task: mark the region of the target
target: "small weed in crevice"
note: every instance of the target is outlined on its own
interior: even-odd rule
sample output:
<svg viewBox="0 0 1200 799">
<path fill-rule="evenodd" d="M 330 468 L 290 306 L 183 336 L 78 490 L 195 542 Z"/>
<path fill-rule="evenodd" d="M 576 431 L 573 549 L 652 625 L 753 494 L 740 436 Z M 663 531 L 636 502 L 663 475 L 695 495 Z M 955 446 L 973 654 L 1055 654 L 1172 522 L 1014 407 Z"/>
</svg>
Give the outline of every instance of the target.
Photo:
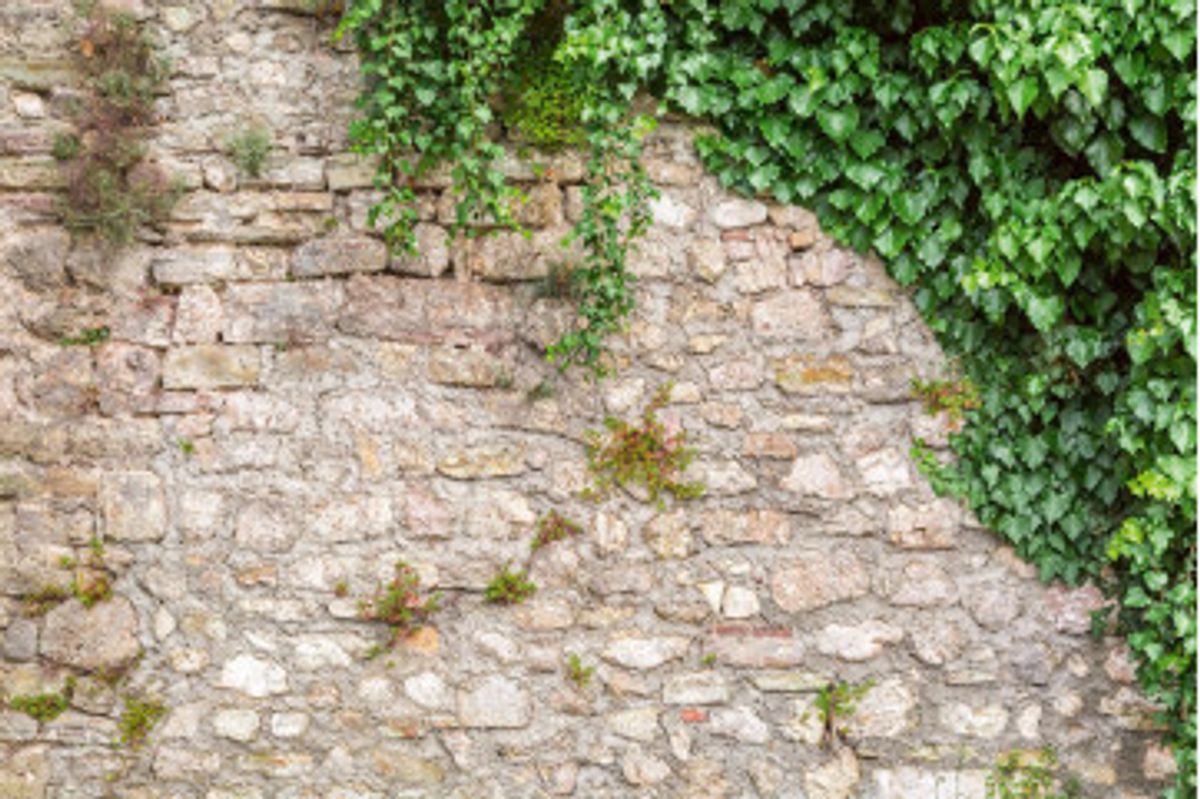
<svg viewBox="0 0 1200 799">
<path fill-rule="evenodd" d="M 715 668 L 717 661 L 717 655 L 714 653 L 706 653 L 701 658 L 701 665 L 707 668 Z"/>
<path fill-rule="evenodd" d="M 272 138 L 269 130 L 262 127 L 251 127 L 229 138 L 226 143 L 227 154 L 243 176 L 255 179 L 262 177 L 264 167 L 272 145 Z"/>
<path fill-rule="evenodd" d="M 591 666 L 585 666 L 578 654 L 572 653 L 567 657 L 566 669 L 567 677 L 580 689 L 586 689 L 590 683 L 595 671 L 595 667 Z"/>
<path fill-rule="evenodd" d="M 180 438 L 177 442 L 179 448 L 182 454 L 189 456 L 193 455 L 195 451 L 195 445 L 192 440 L 185 438 Z"/>
<path fill-rule="evenodd" d="M 552 383 L 547 380 L 543 380 L 527 391 L 526 398 L 528 402 L 532 403 L 551 398 L 555 396 L 556 391 Z"/>
<path fill-rule="evenodd" d="M 847 732 L 846 722 L 853 716 L 861 699 L 875 684 L 875 679 L 868 679 L 862 683 L 854 684 L 843 682 L 830 683 L 818 691 L 814 704 L 823 728 L 821 745 L 834 747 L 841 744 Z"/>
<path fill-rule="evenodd" d="M 519 604 L 536 593 L 536 585 L 528 580 L 528 574 L 525 570 L 509 571 L 509 564 L 505 564 L 497 573 L 485 590 L 485 599 L 490 603 L 511 605 Z"/>
<path fill-rule="evenodd" d="M 48 583 L 43 585 L 34 591 L 24 595 L 22 599 L 25 615 L 31 617 L 42 616 L 58 605 L 70 599 L 72 595 L 70 588 L 55 584 Z"/>
<path fill-rule="evenodd" d="M 110 329 L 106 326 L 91 328 L 85 328 L 80 333 L 75 336 L 63 336 L 57 342 L 62 346 L 97 346 L 108 340 L 110 336 Z"/>
<path fill-rule="evenodd" d="M 922 401 L 925 412 L 932 415 L 944 412 L 955 430 L 962 425 L 966 412 L 979 407 L 980 400 L 977 388 L 969 379 L 923 381 L 918 378 L 913 378 L 910 383 L 911 390 L 916 398 Z"/>
<path fill-rule="evenodd" d="M 605 496 L 616 486 L 624 487 L 639 486 L 645 489 L 649 501 L 662 505 L 662 494 L 667 493 L 679 501 L 700 497 L 706 490 L 702 482 L 684 482 L 680 478 L 695 457 L 695 451 L 686 446 L 686 431 L 670 432 L 656 415 L 669 401 L 672 385 L 669 381 L 659 388 L 644 409 L 640 424 L 636 425 L 611 417 L 605 419 L 606 436 L 597 431 L 587 431 L 587 462 L 594 479 L 593 486 L 585 490 L 584 495 L 595 499 Z"/>
<path fill-rule="evenodd" d="M 555 510 L 551 510 L 538 519 L 535 535 L 531 542 L 531 550 L 535 552 L 551 543 L 563 540 L 569 537 L 579 536 L 582 532 L 582 527 L 578 524 L 563 516 Z"/>
<path fill-rule="evenodd" d="M 1064 779 L 1059 776 L 1060 767 L 1057 755 L 1051 747 L 1045 747 L 1039 750 L 1012 750 L 1001 755 L 986 779 L 986 799 L 1081 799 L 1084 795 L 1078 777 L 1070 776 Z"/>
<path fill-rule="evenodd" d="M 124 709 L 118 721 L 120 736 L 119 740 L 122 745 L 135 749 L 139 748 L 145 741 L 151 731 L 165 715 L 167 710 L 164 704 L 151 698 L 126 695 Z"/>
<path fill-rule="evenodd" d="M 68 709 L 73 696 L 76 683 L 75 677 L 71 676 L 66 679 L 62 692 L 48 692 L 37 694 L 20 695 L 12 697 L 9 701 L 9 707 L 14 710 L 25 714 L 41 723 L 46 723 L 54 720 Z"/>
<path fill-rule="evenodd" d="M 359 602 L 359 614 L 361 619 L 383 622 L 391 628 L 393 645 L 402 638 L 423 626 L 439 608 L 441 595 L 437 593 L 423 597 L 420 593 L 420 578 L 413 568 L 402 560 L 395 564 L 395 576 L 391 582 L 379 589 L 374 597 Z"/>
</svg>

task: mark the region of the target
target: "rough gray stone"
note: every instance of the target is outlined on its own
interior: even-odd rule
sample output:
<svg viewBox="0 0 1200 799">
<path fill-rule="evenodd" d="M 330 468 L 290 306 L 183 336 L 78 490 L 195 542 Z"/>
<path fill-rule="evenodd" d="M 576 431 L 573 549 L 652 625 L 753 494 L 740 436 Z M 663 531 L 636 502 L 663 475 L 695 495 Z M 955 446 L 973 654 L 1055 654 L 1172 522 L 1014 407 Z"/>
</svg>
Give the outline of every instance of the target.
<svg viewBox="0 0 1200 799">
<path fill-rule="evenodd" d="M 117 596 L 110 600 L 101 602 L 88 609 L 74 599 L 59 605 L 47 614 L 41 638 L 40 650 L 43 657 L 60 664 L 87 671 L 119 672 L 134 662 L 142 650 L 138 641 L 138 617 L 131 602 L 123 596 Z"/>
<path fill-rule="evenodd" d="M 102 475 L 100 486 L 100 499 L 105 537 L 115 541 L 144 542 L 161 540 L 166 532 L 166 513 L 165 502 L 160 478 L 152 472 L 113 472 Z"/>
<path fill-rule="evenodd" d="M 349 235 L 334 235 L 308 242 L 297 248 L 293 256 L 291 268 L 292 274 L 299 278 L 310 278 L 331 275 L 381 271 L 387 266 L 388 258 L 387 248 L 383 242 L 372 237 Z"/>
<path fill-rule="evenodd" d="M 841 551 L 829 554 L 817 552 L 803 553 L 779 565 L 772 574 L 770 583 L 772 596 L 778 606 L 786 612 L 793 613 L 811 610 L 866 594 L 869 587 L 869 577 L 863 563 L 852 553 Z"/>
</svg>

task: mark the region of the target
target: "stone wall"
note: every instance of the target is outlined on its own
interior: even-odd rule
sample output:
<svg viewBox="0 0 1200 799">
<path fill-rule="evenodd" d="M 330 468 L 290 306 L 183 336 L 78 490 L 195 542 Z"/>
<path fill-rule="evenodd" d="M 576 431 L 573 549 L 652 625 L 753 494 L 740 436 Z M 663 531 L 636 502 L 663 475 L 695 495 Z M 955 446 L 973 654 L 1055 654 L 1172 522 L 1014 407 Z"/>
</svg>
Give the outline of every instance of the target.
<svg viewBox="0 0 1200 799">
<path fill-rule="evenodd" d="M 451 206 L 436 179 L 423 188 L 420 257 L 391 257 L 366 228 L 372 170 L 343 152 L 356 84 L 354 57 L 328 44 L 329 23 L 289 11 L 284 0 L 123 3 L 152 28 L 175 66 L 153 152 L 190 190 L 163 232 L 114 253 L 68 237 L 53 216 L 58 170 L 47 153 L 75 90 L 67 54 L 73 31 L 67 0 L 11 0 L 0 11 L 0 692 L 10 698 L 77 683 L 70 710 L 44 725 L 16 711 L 0 711 L 0 796 L 225 799 L 392 797 L 728 797 L 977 799 L 997 755 L 1051 745 L 1092 797 L 1152 797 L 1168 773 L 1119 641 L 1087 634 L 1097 594 L 1048 586 L 953 503 L 935 498 L 906 456 L 914 434 L 944 445 L 949 419 L 928 417 L 910 394 L 910 378 L 942 374 L 944 360 L 908 300 L 876 262 L 835 247 L 808 212 L 731 197 L 701 172 L 686 128 L 667 125 L 651 141 L 646 164 L 663 193 L 636 262 L 639 310 L 615 348 L 620 372 L 602 383 L 553 371 L 538 354 L 570 318 L 569 306 L 537 289 L 579 207 L 580 160 L 560 154 L 542 178 L 514 157 L 506 167 L 532 194 L 521 214 L 538 232 L 447 249 L 441 227 Z M 609 414 L 631 418 L 665 380 L 675 381 L 665 418 L 689 431 L 707 496 L 660 509 L 628 495 L 586 502 L 583 434 Z M 400 558 L 416 566 L 427 588 L 445 593 L 434 626 L 371 659 L 386 630 L 358 618 L 356 598 L 369 596 Z M 587 531 L 531 558 L 537 596 L 516 608 L 486 605 L 481 591 L 501 564 L 526 562 L 536 518 L 552 509 L 580 521 Z M 92 538 L 102 541 L 116 596 L 87 610 L 74 598 L 31 616 L 25 597 L 87 575 Z M 223 153 L 226 138 L 253 123 L 271 128 L 276 150 L 262 179 L 244 180 Z M 168 713 L 141 749 L 114 745 L 124 696 L 157 697 Z M 826 732 L 814 701 L 824 685 L 874 681 L 840 732 Z M 59 342 L 105 325 L 111 337 L 97 347 Z M 585 688 L 566 677 L 571 654 L 596 671 Z"/>
</svg>

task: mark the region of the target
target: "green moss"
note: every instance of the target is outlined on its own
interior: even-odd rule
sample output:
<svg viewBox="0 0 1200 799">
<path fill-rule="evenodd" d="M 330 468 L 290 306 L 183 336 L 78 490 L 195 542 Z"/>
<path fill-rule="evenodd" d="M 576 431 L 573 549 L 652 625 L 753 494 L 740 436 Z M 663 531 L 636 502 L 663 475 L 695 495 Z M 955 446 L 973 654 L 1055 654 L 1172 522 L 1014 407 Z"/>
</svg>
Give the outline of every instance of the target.
<svg viewBox="0 0 1200 799">
<path fill-rule="evenodd" d="M 567 676 L 575 685 L 581 689 L 585 688 L 589 685 L 594 673 L 595 668 L 590 666 L 584 666 L 582 661 L 578 654 L 573 653 L 568 656 L 567 663 Z"/>
<path fill-rule="evenodd" d="M 16 696 L 10 699 L 9 705 L 12 709 L 25 714 L 42 723 L 51 722 L 68 709 L 75 687 L 75 677 L 68 677 L 62 692 L 51 692 Z"/>
<path fill-rule="evenodd" d="M 499 571 L 485 590 L 485 599 L 489 602 L 497 604 L 519 604 L 536 593 L 536 585 L 529 581 L 527 572 L 523 570 L 517 571 L 510 571 L 507 563 Z"/>
<path fill-rule="evenodd" d="M 30 616 L 42 616 L 54 607 L 70 598 L 72 594 L 69 588 L 55 584 L 45 584 L 33 592 L 27 594 L 22 597 L 26 614 Z"/>
<path fill-rule="evenodd" d="M 134 749 L 139 748 L 145 741 L 151 731 L 168 711 L 163 703 L 153 699 L 127 695 L 125 699 L 125 706 L 118 723 L 121 744 Z"/>
</svg>

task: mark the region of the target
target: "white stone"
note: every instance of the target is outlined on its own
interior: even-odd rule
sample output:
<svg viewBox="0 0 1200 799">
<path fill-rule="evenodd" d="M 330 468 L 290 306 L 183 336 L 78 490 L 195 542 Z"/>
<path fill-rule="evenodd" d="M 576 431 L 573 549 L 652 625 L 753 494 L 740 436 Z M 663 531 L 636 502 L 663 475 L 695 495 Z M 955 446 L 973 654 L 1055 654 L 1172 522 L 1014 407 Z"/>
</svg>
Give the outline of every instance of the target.
<svg viewBox="0 0 1200 799">
<path fill-rule="evenodd" d="M 606 720 L 609 729 L 615 734 L 621 737 L 646 743 L 652 742 L 659 736 L 661 729 L 659 725 L 658 710 L 652 707 L 643 707 L 609 713 Z"/>
<path fill-rule="evenodd" d="M 914 721 L 911 715 L 917 704 L 917 698 L 914 691 L 897 678 L 890 678 L 870 688 L 859 702 L 848 722 L 847 726 L 854 738 L 890 738 L 899 736 L 913 726 Z"/>
<path fill-rule="evenodd" d="M 671 774 L 671 770 L 667 763 L 657 757 L 635 750 L 627 753 L 622 759 L 621 764 L 622 772 L 629 783 L 639 786 L 655 785 L 667 779 Z"/>
<path fill-rule="evenodd" d="M 627 668 L 646 670 L 655 668 L 670 660 L 681 658 L 686 652 L 688 645 L 688 639 L 680 637 L 645 638 L 637 637 L 624 637 L 611 640 L 602 655 L 605 659 Z"/>
<path fill-rule="evenodd" d="M 347 652 L 335 642 L 327 638 L 319 637 L 308 637 L 300 640 L 296 643 L 294 655 L 296 664 L 301 670 L 312 671 L 334 668 L 342 668 L 350 665 L 353 661 Z"/>
<path fill-rule="evenodd" d="M 721 704 L 728 702 L 730 697 L 730 689 L 724 678 L 718 673 L 709 671 L 672 676 L 665 681 L 662 694 L 663 702 L 667 704 L 688 705 Z"/>
<path fill-rule="evenodd" d="M 807 773 L 805 783 L 808 799 L 848 799 L 852 796 L 860 778 L 860 771 L 858 761 L 852 750 L 846 747 L 837 756 L 816 769 Z M 913 799 L 919 795 L 914 794 Z"/>
<path fill-rule="evenodd" d="M 843 476 L 836 462 L 827 453 L 816 453 L 797 457 L 789 473 L 782 479 L 781 486 L 784 490 L 800 494 L 835 500 L 848 498 L 853 494 L 850 485 Z"/>
<path fill-rule="evenodd" d="M 283 668 L 271 661 L 263 660 L 248 654 L 243 654 L 235 657 L 226 663 L 218 682 L 219 687 L 233 689 L 255 698 L 262 698 L 275 694 L 284 693 L 288 688 L 287 675 Z"/>
<path fill-rule="evenodd" d="M 940 717 L 943 726 L 956 735 L 991 739 L 999 736 L 1007 726 L 1008 712 L 1004 707 L 998 704 L 983 705 L 977 708 L 963 703 L 951 703 L 941 707 Z"/>
<path fill-rule="evenodd" d="M 667 191 L 662 191 L 659 197 L 650 201 L 650 208 L 653 218 L 654 224 L 680 230 L 689 228 L 695 220 L 697 215 L 696 210 Z"/>
<path fill-rule="evenodd" d="M 885 644 L 892 644 L 901 641 L 905 635 L 903 630 L 878 620 L 870 620 L 852 625 L 829 624 L 816 635 L 816 646 L 819 652 L 853 662 L 864 661 L 877 656 L 881 653 Z"/>
<path fill-rule="evenodd" d="M 251 710 L 241 709 L 223 709 L 213 715 L 213 728 L 216 735 L 238 741 L 247 742 L 256 738 L 259 726 L 259 717 L 257 713 Z"/>
<path fill-rule="evenodd" d="M 404 683 L 405 694 L 414 702 L 427 709 L 444 709 L 450 705 L 452 697 L 443 679 L 438 675 L 432 672 L 424 672 L 406 679 Z"/>
<path fill-rule="evenodd" d="M 760 224 L 766 221 L 768 212 L 766 205 L 760 202 L 735 198 L 719 204 L 710 210 L 710 219 L 718 227 L 724 229 L 744 227 Z"/>
<path fill-rule="evenodd" d="M 1016 719 L 1016 724 L 1018 732 L 1022 737 L 1028 740 L 1037 740 L 1040 736 L 1040 724 L 1043 711 L 1041 705 L 1033 703 L 1024 707 L 1020 710 Z"/>
<path fill-rule="evenodd" d="M 873 799 L 950 799 L 983 799 L 987 794 L 987 772 L 979 769 L 958 771 L 940 770 L 925 770 L 907 766 L 890 769 L 878 769 L 873 772 L 874 788 Z"/>
<path fill-rule="evenodd" d="M 720 613 L 725 587 L 724 581 L 717 580 L 699 583 L 697 587 L 708 604 L 713 613 Z"/>
<path fill-rule="evenodd" d="M 756 592 L 741 586 L 732 586 L 725 593 L 722 608 L 723 615 L 727 618 L 734 619 L 743 619 L 753 617 L 759 614 L 761 607 Z"/>
<path fill-rule="evenodd" d="M 460 691 L 458 697 L 458 714 L 460 722 L 467 727 L 490 728 L 519 728 L 528 725 L 531 713 L 529 693 L 514 682 L 497 674 L 486 678 L 473 690 Z"/>
<path fill-rule="evenodd" d="M 275 737 L 286 738 L 299 737 L 307 731 L 310 721 L 308 714 L 300 712 L 283 712 L 272 715 L 270 723 L 271 732 Z"/>
<path fill-rule="evenodd" d="M 897 449 L 887 448 L 872 453 L 858 460 L 856 464 L 864 485 L 872 494 L 889 495 L 912 486 L 911 472 L 907 457 Z"/>
<path fill-rule="evenodd" d="M 746 707 L 716 709 L 712 714 L 710 728 L 714 735 L 733 738 L 743 743 L 754 744 L 766 744 L 770 739 L 770 727 L 750 709 Z"/>
</svg>

